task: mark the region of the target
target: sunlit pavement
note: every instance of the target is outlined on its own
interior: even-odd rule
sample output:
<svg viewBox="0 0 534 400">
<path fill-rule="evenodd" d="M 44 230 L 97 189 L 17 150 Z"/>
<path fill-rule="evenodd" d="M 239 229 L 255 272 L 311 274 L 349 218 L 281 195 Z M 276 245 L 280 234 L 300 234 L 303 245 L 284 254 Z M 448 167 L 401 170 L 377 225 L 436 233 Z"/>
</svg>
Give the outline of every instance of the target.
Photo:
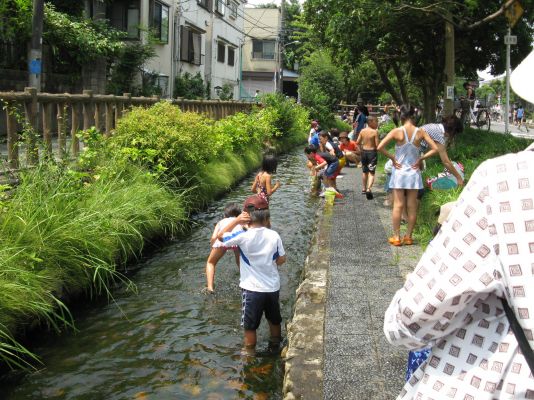
<svg viewBox="0 0 534 400">
<path fill-rule="evenodd" d="M 520 130 L 517 126 L 509 123 L 509 130 L 511 134 L 517 137 L 521 137 L 534 139 L 534 126 L 530 127 L 528 133 L 523 125 Z M 505 123 L 501 122 L 491 121 L 491 131 L 502 133 L 505 133 Z"/>
</svg>

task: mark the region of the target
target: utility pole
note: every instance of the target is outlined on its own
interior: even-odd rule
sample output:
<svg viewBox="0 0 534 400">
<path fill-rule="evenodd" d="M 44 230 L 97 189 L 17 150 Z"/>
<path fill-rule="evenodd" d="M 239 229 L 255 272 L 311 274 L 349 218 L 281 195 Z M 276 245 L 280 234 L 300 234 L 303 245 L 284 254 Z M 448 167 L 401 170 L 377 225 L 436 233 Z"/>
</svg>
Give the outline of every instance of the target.
<svg viewBox="0 0 534 400">
<path fill-rule="evenodd" d="M 510 41 L 509 38 L 506 42 L 506 92 L 505 115 L 505 133 L 509 133 L 509 123 L 510 103 L 509 101 L 510 95 Z M 511 30 L 509 25 L 507 33 L 507 37 L 510 38 L 511 34 Z"/>
<path fill-rule="evenodd" d="M 29 56 L 29 87 L 33 87 L 37 89 L 37 92 L 40 92 L 41 88 L 42 60 L 42 37 L 43 29 L 44 7 L 44 0 L 33 0 L 32 34 Z"/>
<path fill-rule="evenodd" d="M 454 26 L 451 21 L 452 17 L 450 11 L 447 11 L 445 22 L 445 66 L 444 70 L 445 74 L 445 92 L 443 116 L 448 116 L 453 114 L 454 110 L 454 94 L 455 72 L 455 35 Z"/>
<path fill-rule="evenodd" d="M 285 37 L 284 38 L 285 32 L 285 27 L 286 11 L 285 0 L 281 0 L 281 17 L 280 36 L 279 34 L 280 39 L 279 46 L 279 64 L 277 66 L 279 73 L 280 82 L 279 87 L 279 92 L 283 94 L 283 68 L 284 66 L 283 57 Z"/>
</svg>

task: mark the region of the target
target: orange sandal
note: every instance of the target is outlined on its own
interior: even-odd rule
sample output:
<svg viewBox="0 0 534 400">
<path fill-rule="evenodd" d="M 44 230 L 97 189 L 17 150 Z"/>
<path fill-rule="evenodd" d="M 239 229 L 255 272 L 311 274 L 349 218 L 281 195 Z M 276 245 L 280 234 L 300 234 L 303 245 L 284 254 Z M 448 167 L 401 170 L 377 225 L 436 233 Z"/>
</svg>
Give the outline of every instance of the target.
<svg viewBox="0 0 534 400">
<path fill-rule="evenodd" d="M 413 245 L 413 240 L 412 238 L 408 236 L 404 236 L 403 240 L 402 238 L 402 243 L 405 245 Z"/>
<path fill-rule="evenodd" d="M 401 240 L 394 237 L 390 237 L 388 240 L 389 243 L 394 246 L 401 246 L 402 244 Z"/>
</svg>

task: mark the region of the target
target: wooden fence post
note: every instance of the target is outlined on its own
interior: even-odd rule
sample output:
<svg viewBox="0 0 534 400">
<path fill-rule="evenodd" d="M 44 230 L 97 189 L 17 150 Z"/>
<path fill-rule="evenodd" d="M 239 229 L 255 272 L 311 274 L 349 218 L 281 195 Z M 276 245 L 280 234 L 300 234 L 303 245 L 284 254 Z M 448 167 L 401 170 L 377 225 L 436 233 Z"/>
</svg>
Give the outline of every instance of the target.
<svg viewBox="0 0 534 400">
<path fill-rule="evenodd" d="M 30 132 L 27 132 L 26 145 L 27 143 L 27 161 L 28 165 L 35 165 L 38 161 L 39 153 L 36 138 L 38 134 L 38 110 L 37 89 L 32 87 L 26 87 L 25 92 L 31 94 L 31 102 L 25 104 L 25 111 L 27 120 L 30 128 Z"/>
<path fill-rule="evenodd" d="M 57 122 L 58 144 L 58 154 L 60 159 L 63 160 L 66 154 L 66 145 L 65 112 L 65 103 L 57 103 Z"/>
<path fill-rule="evenodd" d="M 71 130 L 71 149 L 72 155 L 75 159 L 79 152 L 79 138 L 77 137 L 77 133 L 79 129 L 78 107 L 76 102 L 71 102 L 71 125 L 72 123 Z"/>
<path fill-rule="evenodd" d="M 123 108 L 121 113 L 121 117 L 125 116 L 128 112 L 131 106 L 131 97 L 132 97 L 131 93 L 123 93 L 123 96 L 127 98 L 123 104 Z"/>
<path fill-rule="evenodd" d="M 87 100 L 84 99 L 82 103 L 83 121 L 83 130 L 88 130 L 91 126 L 91 113 L 92 99 L 92 95 L 93 91 L 91 90 L 83 90 L 83 95 L 89 96 L 89 99 Z"/>
<path fill-rule="evenodd" d="M 44 144 L 45 148 L 44 149 L 48 157 L 52 157 L 52 149 L 51 126 L 51 116 L 50 112 L 51 108 L 51 103 L 43 103 L 42 106 L 43 120 L 42 118 L 43 124 L 43 136 Z"/>
<path fill-rule="evenodd" d="M 113 102 L 111 101 L 106 101 L 105 106 L 105 137 L 109 137 L 111 136 L 111 132 L 113 128 Z"/>
<path fill-rule="evenodd" d="M 9 168 L 18 169 L 19 165 L 18 139 L 17 130 L 17 123 L 15 115 L 16 109 L 14 104 L 9 103 L 6 108 L 7 130 L 7 140 L 8 162 Z"/>
<path fill-rule="evenodd" d="M 94 102 L 94 125 L 97 131 L 101 132 L 101 120 L 100 116 L 101 108 L 101 104 L 97 102 Z"/>
</svg>

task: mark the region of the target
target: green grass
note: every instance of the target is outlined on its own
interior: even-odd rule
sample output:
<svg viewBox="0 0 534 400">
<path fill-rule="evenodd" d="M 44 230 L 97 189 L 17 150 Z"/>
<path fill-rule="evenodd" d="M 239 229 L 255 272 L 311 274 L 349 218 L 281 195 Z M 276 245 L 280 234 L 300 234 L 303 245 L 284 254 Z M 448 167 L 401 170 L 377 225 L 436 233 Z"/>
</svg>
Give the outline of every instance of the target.
<svg viewBox="0 0 534 400">
<path fill-rule="evenodd" d="M 477 167 L 485 160 L 509 153 L 514 153 L 525 149 L 532 141 L 503 134 L 474 129 L 466 129 L 462 134 L 458 136 L 448 149 L 449 158 L 454 161 L 461 162 L 464 166 L 466 182 Z M 437 222 L 437 217 L 441 205 L 457 199 L 461 191 L 457 189 L 451 190 L 431 190 L 427 191 L 420 204 L 415 232 L 415 236 L 420 243 L 424 244 L 429 243 L 432 237 L 432 232 Z M 437 155 L 427 161 L 427 168 L 423 174 L 423 179 L 434 176 L 443 171 L 443 165 Z"/>
<path fill-rule="evenodd" d="M 158 183 L 144 171 L 133 167 L 109 177 L 86 179 L 84 183 L 67 168 L 45 164 L 23 175 L 22 181 L 0 217 L 0 327 L 0 358 L 12 366 L 23 366 L 13 337 L 22 334 L 26 327 L 39 321 L 58 331 L 73 325 L 71 316 L 63 301 L 76 294 L 84 292 L 91 296 L 103 294 L 111 295 L 109 289 L 111 282 L 118 280 L 128 282 L 117 269 L 119 265 L 139 256 L 145 240 L 158 236 L 168 236 L 184 226 L 186 215 L 182 200 Z"/>
</svg>

